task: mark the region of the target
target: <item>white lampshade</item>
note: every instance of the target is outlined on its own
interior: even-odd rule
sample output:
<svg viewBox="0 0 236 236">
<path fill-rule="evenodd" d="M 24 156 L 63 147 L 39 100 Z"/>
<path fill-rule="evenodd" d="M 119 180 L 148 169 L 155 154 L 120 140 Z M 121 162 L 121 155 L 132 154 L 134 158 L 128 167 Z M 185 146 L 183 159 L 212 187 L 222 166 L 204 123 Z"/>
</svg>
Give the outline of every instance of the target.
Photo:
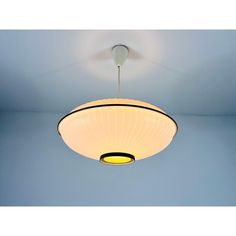
<svg viewBox="0 0 236 236">
<path fill-rule="evenodd" d="M 90 102 L 75 108 L 69 114 L 62 118 L 58 124 L 58 131 L 65 143 L 74 151 L 86 157 L 96 160 L 101 160 L 103 163 L 117 165 L 132 163 L 135 160 L 140 160 L 158 153 L 168 146 L 177 132 L 177 125 L 175 121 L 163 111 L 159 108 L 155 106 L 145 102 L 129 99 L 114 98 L 110 99 L 106 99 Z"/>
</svg>

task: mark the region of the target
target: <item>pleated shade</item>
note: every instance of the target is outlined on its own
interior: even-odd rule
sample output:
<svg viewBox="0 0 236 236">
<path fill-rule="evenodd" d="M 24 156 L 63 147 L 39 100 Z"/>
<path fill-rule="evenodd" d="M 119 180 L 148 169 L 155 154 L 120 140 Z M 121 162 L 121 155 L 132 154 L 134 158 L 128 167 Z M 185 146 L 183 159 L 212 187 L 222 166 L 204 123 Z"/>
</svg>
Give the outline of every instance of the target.
<svg viewBox="0 0 236 236">
<path fill-rule="evenodd" d="M 145 102 L 136 100 L 117 98 L 107 99 L 99 100 L 87 103 L 75 108 L 69 114 L 62 118 L 58 124 L 58 131 L 67 146 L 76 152 L 86 157 L 96 160 L 100 160 L 101 156 L 111 153 L 119 157 L 119 153 L 126 155 L 120 155 L 120 163 L 118 159 L 116 164 L 126 163 L 125 157 L 131 161 L 138 160 L 152 156 L 158 153 L 168 146 L 177 132 L 177 125 L 175 121 L 161 109 L 155 106 Z M 108 156 L 108 162 L 112 158 Z"/>
</svg>

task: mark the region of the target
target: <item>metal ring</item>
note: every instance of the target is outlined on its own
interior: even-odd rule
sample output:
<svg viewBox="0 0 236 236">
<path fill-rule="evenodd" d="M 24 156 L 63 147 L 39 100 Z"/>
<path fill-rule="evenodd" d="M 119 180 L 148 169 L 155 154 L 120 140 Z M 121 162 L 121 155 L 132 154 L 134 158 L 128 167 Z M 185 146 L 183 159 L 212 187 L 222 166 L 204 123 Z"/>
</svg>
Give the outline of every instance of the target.
<svg viewBox="0 0 236 236">
<path fill-rule="evenodd" d="M 140 108 L 150 110 L 161 114 L 172 120 L 175 123 L 176 127 L 176 132 L 174 136 L 175 137 L 178 131 L 178 126 L 176 121 L 171 117 L 165 113 L 156 109 L 144 106 L 131 104 L 100 104 L 102 105 L 97 105 L 85 107 L 71 112 L 66 115 L 62 118 L 60 120 L 57 125 L 57 130 L 59 134 L 60 135 L 61 135 L 59 131 L 59 126 L 62 121 L 62 120 L 71 115 L 78 112 L 89 109 L 96 108 L 104 107 L 115 106 L 120 106 L 129 107 Z"/>
<path fill-rule="evenodd" d="M 135 157 L 132 155 L 128 153 L 118 152 L 109 152 L 111 153 L 106 153 L 102 155 L 101 154 L 100 161 L 100 162 L 104 164 L 115 165 L 123 165 L 130 164 L 135 162 Z M 127 157 L 131 159 L 127 162 L 121 163 L 116 163 L 108 162 L 104 160 L 107 157 L 111 157 L 114 156 L 118 156 Z"/>
</svg>

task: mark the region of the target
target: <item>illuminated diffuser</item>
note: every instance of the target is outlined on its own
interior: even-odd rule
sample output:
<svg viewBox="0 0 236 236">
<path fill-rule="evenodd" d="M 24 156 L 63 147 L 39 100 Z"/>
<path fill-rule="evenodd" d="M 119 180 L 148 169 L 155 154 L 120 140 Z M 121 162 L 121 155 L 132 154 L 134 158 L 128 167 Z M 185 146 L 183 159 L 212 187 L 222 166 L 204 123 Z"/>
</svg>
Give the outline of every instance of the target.
<svg viewBox="0 0 236 236">
<path fill-rule="evenodd" d="M 151 104 L 141 101 L 131 99 L 115 98 L 105 99 L 90 102 L 77 107 L 59 121 L 58 126 L 58 131 L 66 145 L 76 152 L 84 156 L 101 162 L 105 164 L 116 165 L 120 165 L 129 164 L 134 162 L 157 154 L 168 146 L 177 132 L 177 125 L 175 121 L 161 109 Z"/>
</svg>

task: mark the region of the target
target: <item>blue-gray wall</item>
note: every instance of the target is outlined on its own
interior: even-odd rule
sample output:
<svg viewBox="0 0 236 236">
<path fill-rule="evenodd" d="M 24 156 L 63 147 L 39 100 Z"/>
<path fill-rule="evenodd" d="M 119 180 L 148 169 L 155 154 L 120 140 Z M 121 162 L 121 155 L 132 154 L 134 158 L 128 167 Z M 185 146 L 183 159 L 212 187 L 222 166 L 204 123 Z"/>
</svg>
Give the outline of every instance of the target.
<svg viewBox="0 0 236 236">
<path fill-rule="evenodd" d="M 56 132 L 56 125 L 58 120 L 63 114 L 54 113 L 11 112 L 7 113 L 0 113 L 0 205 L 236 205 L 236 117 L 230 116 L 174 116 L 179 125 L 179 132 L 173 143 L 165 150 L 157 156 L 137 162 L 133 165 L 120 167 L 105 166 L 95 161 L 81 157 L 66 147 Z"/>
</svg>

